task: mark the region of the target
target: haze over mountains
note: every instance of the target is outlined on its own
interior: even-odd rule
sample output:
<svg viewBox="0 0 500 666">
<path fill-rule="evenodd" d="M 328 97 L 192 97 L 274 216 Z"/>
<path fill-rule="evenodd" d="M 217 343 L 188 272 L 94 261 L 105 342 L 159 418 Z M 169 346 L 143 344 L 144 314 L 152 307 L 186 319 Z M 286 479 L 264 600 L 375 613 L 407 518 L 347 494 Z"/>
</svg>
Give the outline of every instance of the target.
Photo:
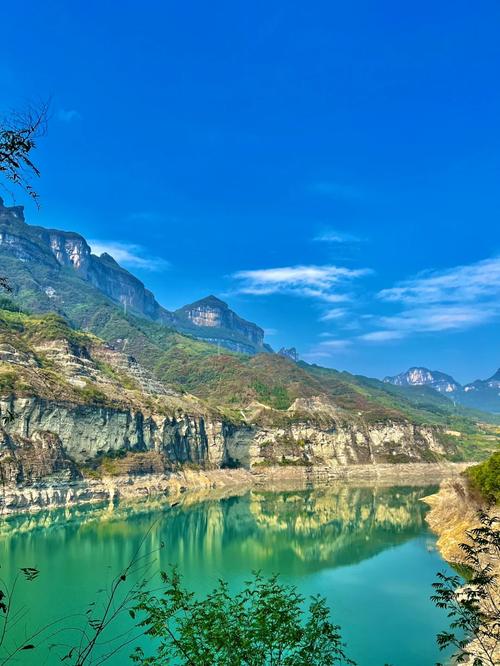
<svg viewBox="0 0 500 666">
<path fill-rule="evenodd" d="M 500 369 L 488 379 L 484 380 L 479 379 L 465 385 L 462 385 L 451 376 L 442 372 L 429 370 L 423 367 L 413 367 L 408 370 L 395 376 L 385 378 L 384 382 L 399 386 L 427 386 L 445 395 L 452 400 L 471 408 L 500 413 Z"/>
</svg>

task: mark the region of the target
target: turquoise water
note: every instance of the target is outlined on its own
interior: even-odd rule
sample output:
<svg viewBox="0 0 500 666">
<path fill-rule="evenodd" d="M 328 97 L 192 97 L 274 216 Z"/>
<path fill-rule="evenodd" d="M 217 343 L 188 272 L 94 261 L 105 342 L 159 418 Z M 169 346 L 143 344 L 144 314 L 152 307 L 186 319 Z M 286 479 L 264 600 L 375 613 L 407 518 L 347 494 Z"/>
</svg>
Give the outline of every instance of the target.
<svg viewBox="0 0 500 666">
<path fill-rule="evenodd" d="M 428 600 L 436 572 L 447 568 L 435 548 L 435 540 L 424 522 L 425 506 L 419 499 L 435 488 L 403 487 L 382 488 L 339 486 L 334 488 L 271 493 L 253 491 L 243 496 L 197 501 L 189 494 L 179 506 L 144 505 L 141 513 L 121 506 L 56 512 L 16 518 L 3 525 L 0 541 L 1 574 L 5 580 L 12 580 L 17 567 L 32 566 L 41 569 L 38 579 L 32 582 L 20 581 L 16 591 L 16 607 L 27 611 L 10 634 L 13 639 L 28 636 L 32 627 L 38 627 L 63 616 L 79 613 L 93 600 L 104 598 L 101 591 L 128 562 L 144 538 L 143 551 L 154 552 L 163 544 L 153 571 L 177 563 L 188 587 L 199 593 L 208 592 L 221 576 L 236 590 L 254 569 L 280 574 L 285 581 L 296 584 L 304 595 L 321 594 L 326 597 L 348 645 L 348 654 L 361 666 L 432 666 L 440 656 L 435 643 L 435 634 L 446 626 L 446 618 Z M 36 651 L 24 653 L 18 664 L 59 664 L 56 647 L 49 651 L 47 645 L 69 639 L 64 633 L 49 638 L 43 646 L 35 639 Z M 120 615 L 111 631 L 116 635 L 130 629 L 130 618 Z M 129 648 L 106 663 L 115 665 L 128 663 Z M 71 619 L 72 625 L 83 622 L 81 615 Z"/>
</svg>

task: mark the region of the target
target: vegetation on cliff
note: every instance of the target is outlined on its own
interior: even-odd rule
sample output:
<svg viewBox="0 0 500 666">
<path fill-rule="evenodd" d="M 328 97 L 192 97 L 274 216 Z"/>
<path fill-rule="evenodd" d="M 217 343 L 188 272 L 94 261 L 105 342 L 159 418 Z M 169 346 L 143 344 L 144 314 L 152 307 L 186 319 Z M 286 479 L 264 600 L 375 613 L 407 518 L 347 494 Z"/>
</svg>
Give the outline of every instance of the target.
<svg viewBox="0 0 500 666">
<path fill-rule="evenodd" d="M 487 460 L 466 470 L 465 474 L 471 487 L 478 492 L 487 502 L 500 503 L 500 451 L 497 451 Z"/>
<path fill-rule="evenodd" d="M 55 340 L 64 340 L 72 345 L 97 350 L 107 343 L 114 349 L 134 357 L 161 382 L 175 391 L 191 393 L 211 405 L 236 411 L 256 401 L 278 410 L 286 410 L 298 399 L 325 395 L 341 410 L 354 415 L 360 413 L 367 422 L 409 421 L 419 424 L 440 425 L 467 433 L 478 432 L 471 415 L 451 408 L 444 399 L 444 406 L 423 401 L 419 395 L 412 396 L 380 382 L 302 363 L 297 364 L 279 355 L 263 354 L 248 356 L 232 353 L 219 354 L 214 347 L 180 334 L 162 325 L 124 313 L 109 303 L 93 309 L 92 304 L 79 308 L 79 318 L 87 333 L 75 329 L 65 317 L 49 313 L 40 315 L 22 313 L 14 302 L 4 297 L 0 303 L 0 339 L 21 351 Z M 21 390 L 24 385 L 21 368 L 3 367 L 4 390 Z M 36 350 L 33 354 L 39 368 L 44 368 L 44 353 Z M 78 398 L 85 403 L 85 394 Z M 76 392 L 70 389 L 69 397 Z"/>
<path fill-rule="evenodd" d="M 477 526 L 467 531 L 464 535 L 465 542 L 459 543 L 462 554 L 461 561 L 466 567 L 466 581 L 457 575 L 438 574 L 438 579 L 433 585 L 435 593 L 432 598 L 438 608 L 446 609 L 450 623 L 450 628 L 440 633 L 437 638 L 440 649 L 454 647 L 454 662 L 465 663 L 475 666 L 497 666 L 500 662 L 500 613 L 498 584 L 500 572 L 500 518 L 480 511 Z"/>
</svg>

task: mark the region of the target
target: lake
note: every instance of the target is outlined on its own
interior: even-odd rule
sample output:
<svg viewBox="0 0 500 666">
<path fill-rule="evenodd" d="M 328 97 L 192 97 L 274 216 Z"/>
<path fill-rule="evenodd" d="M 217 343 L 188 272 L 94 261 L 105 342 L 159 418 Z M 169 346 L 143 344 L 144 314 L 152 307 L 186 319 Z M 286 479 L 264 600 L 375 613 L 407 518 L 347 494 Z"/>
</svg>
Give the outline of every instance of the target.
<svg viewBox="0 0 500 666">
<path fill-rule="evenodd" d="M 296 584 L 305 596 L 321 593 L 327 598 L 335 621 L 341 625 L 349 656 L 361 666 L 432 666 L 440 657 L 434 635 L 446 626 L 446 617 L 429 601 L 436 572 L 449 569 L 436 551 L 435 540 L 424 521 L 426 507 L 419 499 L 435 491 L 436 487 L 359 487 L 340 485 L 331 487 L 277 492 L 253 490 L 241 496 L 204 499 L 188 493 L 177 507 L 157 502 L 136 507 L 118 506 L 76 508 L 26 516 L 18 516 L 3 522 L 0 538 L 1 573 L 4 580 L 12 580 L 18 567 L 36 567 L 41 571 L 35 582 L 20 580 L 15 593 L 16 608 L 27 608 L 11 635 L 26 637 L 31 629 L 61 617 L 84 612 L 88 603 L 104 598 L 102 590 L 129 561 L 143 540 L 143 552 L 155 553 L 154 571 L 177 563 L 187 586 L 198 594 L 210 591 L 219 577 L 227 579 L 234 590 L 240 587 L 253 570 L 280 574 L 284 581 Z M 60 664 L 58 657 L 35 639 L 36 651 L 25 651 L 17 664 Z M 115 665 L 128 663 L 130 648 L 106 662 Z M 114 628 L 115 634 L 128 629 L 131 619 L 122 615 Z M 59 633 L 46 642 L 55 643 L 64 639 Z M 81 616 L 70 621 L 81 622 Z"/>
</svg>

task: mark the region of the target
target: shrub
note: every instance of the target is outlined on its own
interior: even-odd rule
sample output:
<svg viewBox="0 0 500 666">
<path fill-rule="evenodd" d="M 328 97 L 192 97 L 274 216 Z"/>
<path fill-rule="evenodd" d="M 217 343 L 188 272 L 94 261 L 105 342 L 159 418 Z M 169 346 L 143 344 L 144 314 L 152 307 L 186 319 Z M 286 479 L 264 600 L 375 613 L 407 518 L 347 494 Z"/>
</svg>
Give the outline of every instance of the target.
<svg viewBox="0 0 500 666">
<path fill-rule="evenodd" d="M 142 648 L 137 648 L 132 658 L 135 663 L 155 665 L 175 663 L 185 666 L 235 666 L 242 663 L 251 666 L 289 666 L 306 664 L 310 666 L 330 666 L 354 663 L 345 656 L 339 627 L 331 623 L 329 610 L 323 597 L 313 597 L 306 614 L 303 608 L 304 600 L 293 586 L 282 585 L 277 577 L 263 578 L 258 574 L 238 593 L 232 596 L 226 582 L 220 581 L 218 587 L 203 600 L 196 600 L 193 594 L 183 588 L 178 574 L 174 567 L 171 574 L 162 573 L 162 580 L 165 587 L 161 596 L 146 592 L 141 594 L 139 603 L 134 612 L 144 613 L 145 617 L 140 623 L 148 635 L 159 640 L 154 657 L 146 657 Z"/>
<path fill-rule="evenodd" d="M 466 469 L 466 475 L 472 488 L 476 490 L 483 496 L 486 501 L 496 503 L 500 503 L 500 451 L 496 451 L 489 459 L 482 463 Z"/>
</svg>

